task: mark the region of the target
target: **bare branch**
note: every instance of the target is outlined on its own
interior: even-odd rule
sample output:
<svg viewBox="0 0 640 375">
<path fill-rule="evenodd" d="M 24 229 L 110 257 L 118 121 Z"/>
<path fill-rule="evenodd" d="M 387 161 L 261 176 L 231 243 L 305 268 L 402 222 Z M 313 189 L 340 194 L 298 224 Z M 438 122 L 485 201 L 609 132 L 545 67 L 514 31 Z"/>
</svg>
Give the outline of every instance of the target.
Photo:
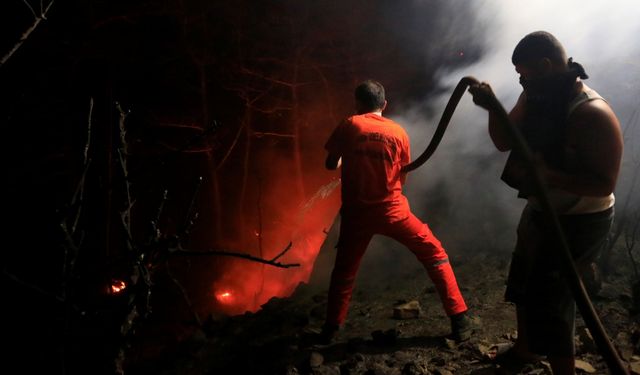
<svg viewBox="0 0 640 375">
<path fill-rule="evenodd" d="M 80 248 L 84 239 L 84 234 L 83 232 L 78 240 L 76 234 L 84 206 L 84 197 L 86 180 L 91 162 L 89 155 L 91 140 L 92 114 L 93 110 L 93 97 L 90 101 L 88 124 L 87 137 L 83 153 L 84 157 L 84 162 L 82 174 L 71 199 L 69 210 L 75 210 L 75 212 L 68 211 L 66 216 L 61 219 L 60 227 L 65 236 L 66 244 L 63 255 L 64 259 L 62 273 L 64 279 L 62 291 L 63 295 L 66 296 L 66 290 L 64 284 L 71 277 Z"/>
<path fill-rule="evenodd" d="M 78 225 L 82 210 L 82 205 L 84 201 L 84 190 L 86 179 L 90 165 L 91 165 L 91 159 L 87 159 L 85 165 L 84 165 L 82 174 L 77 186 L 71 202 L 71 207 L 77 207 L 74 220 L 70 230 L 71 234 L 75 234 Z"/>
<path fill-rule="evenodd" d="M 22 0 L 32 13 L 35 19 L 39 18 L 38 17 L 38 16 L 33 8 L 28 2 L 27 0 Z M 42 11 L 42 3 L 41 5 L 41 13 Z"/>
<path fill-rule="evenodd" d="M 71 201 L 71 207 L 78 205 L 70 232 L 71 235 L 75 234 L 82 210 L 82 206 L 84 199 L 84 190 L 86 178 L 91 162 L 89 156 L 89 152 L 91 141 L 92 116 L 94 103 L 91 97 L 90 102 L 87 130 L 87 137 L 83 153 L 84 157 L 83 171 Z"/>
<path fill-rule="evenodd" d="M 201 126 L 197 125 L 188 124 L 176 123 L 160 123 L 155 125 L 155 127 L 160 128 L 167 128 L 186 129 L 197 130 L 201 132 L 205 131 L 204 130 Z"/>
<path fill-rule="evenodd" d="M 131 210 L 133 206 L 131 195 L 131 189 L 129 179 L 129 173 L 127 165 L 128 147 L 126 135 L 125 123 L 130 111 L 124 111 L 121 106 L 120 103 L 116 102 L 116 107 L 119 112 L 119 123 L 120 145 L 118 149 L 118 153 L 124 179 L 127 203 L 127 207 L 121 214 L 124 226 L 128 236 L 131 240 Z M 132 242 L 130 246 L 134 246 Z"/>
<path fill-rule="evenodd" d="M 286 87 L 292 88 L 296 88 L 305 85 L 310 84 L 310 82 L 302 82 L 298 83 L 298 82 L 294 83 L 281 80 L 265 75 L 258 73 L 250 69 L 244 67 L 239 69 L 240 73 L 243 73 L 249 76 L 255 77 L 263 80 L 269 82 Z"/>
<path fill-rule="evenodd" d="M 93 97 L 91 97 L 90 102 L 88 118 L 87 140 L 85 145 L 84 152 L 84 165 L 88 164 L 87 163 L 88 157 L 88 153 L 90 146 L 91 139 L 92 119 L 93 113 L 94 101 Z"/>
<path fill-rule="evenodd" d="M 220 170 L 220 169 L 226 161 L 231 153 L 232 151 L 235 147 L 243 130 L 246 125 L 246 122 L 243 122 L 242 126 L 239 127 L 233 142 L 227 151 L 225 155 L 218 165 L 216 169 L 216 170 Z"/>
<path fill-rule="evenodd" d="M 163 192 L 163 196 L 157 211 L 155 219 L 151 221 L 152 231 L 153 231 L 153 235 L 152 239 L 155 241 L 159 241 L 160 237 L 161 237 L 161 233 L 158 226 L 165 204 L 166 203 L 168 194 L 168 190 L 165 189 Z"/>
<path fill-rule="evenodd" d="M 180 249 L 174 251 L 173 254 L 187 256 L 223 256 L 234 257 L 248 260 L 280 268 L 286 268 L 299 267 L 300 263 L 293 263 L 289 264 L 277 262 L 277 259 L 281 258 L 292 246 L 291 241 L 286 248 L 275 257 L 272 259 L 265 259 L 247 254 L 223 250 L 196 251 L 192 251 Z"/>
<path fill-rule="evenodd" d="M 11 50 L 4 55 L 0 61 L 0 67 L 6 63 L 13 55 L 24 43 L 28 39 L 31 34 L 38 26 L 42 20 L 46 20 L 46 15 L 50 9 L 54 2 L 54 0 L 51 1 L 46 8 L 41 14 L 40 16 L 36 16 L 34 22 L 22 35 L 17 43 L 13 46 Z"/>
<path fill-rule="evenodd" d="M 272 262 L 276 261 L 278 259 L 286 253 L 292 246 L 292 242 L 288 242 L 290 243 L 284 248 L 282 252 L 281 251 L 278 255 L 271 259 Z"/>
<path fill-rule="evenodd" d="M 130 215 L 132 207 L 135 202 L 130 202 L 127 208 L 120 213 L 121 223 L 125 232 L 127 239 L 127 246 L 130 251 L 134 251 L 136 247 L 131 232 Z"/>
<path fill-rule="evenodd" d="M 295 135 L 291 134 L 286 134 L 271 132 L 252 132 L 252 136 L 253 135 L 259 138 L 266 136 L 280 137 L 285 138 L 295 138 Z"/>
</svg>

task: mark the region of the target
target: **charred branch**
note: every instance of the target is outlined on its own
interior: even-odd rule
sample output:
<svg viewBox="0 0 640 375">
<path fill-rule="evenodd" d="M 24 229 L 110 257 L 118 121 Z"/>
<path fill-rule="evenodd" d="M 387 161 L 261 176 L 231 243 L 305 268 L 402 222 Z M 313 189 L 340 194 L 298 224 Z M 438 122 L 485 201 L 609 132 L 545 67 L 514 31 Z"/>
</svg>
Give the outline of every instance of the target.
<svg viewBox="0 0 640 375">
<path fill-rule="evenodd" d="M 283 268 L 299 267 L 300 263 L 281 263 L 276 261 L 280 258 L 293 246 L 291 241 L 278 255 L 270 259 L 265 259 L 248 254 L 224 250 L 195 251 L 179 249 L 173 253 L 177 255 L 188 256 L 217 256 L 234 257 L 256 262 L 276 267 Z"/>
<path fill-rule="evenodd" d="M 235 136 L 230 146 L 224 156 L 218 164 L 215 171 L 219 171 L 225 163 L 228 158 L 233 150 L 236 146 L 242 132 L 247 125 L 247 121 L 243 121 L 241 125 L 242 126 L 239 126 Z"/>
<path fill-rule="evenodd" d="M 195 226 L 195 223 L 199 215 L 195 210 L 197 198 L 199 192 L 202 185 L 203 179 L 202 177 L 199 177 L 195 188 L 183 223 L 181 228 L 179 229 L 178 234 L 179 238 L 187 238 L 190 233 L 191 229 Z"/>
<path fill-rule="evenodd" d="M 268 136 L 272 137 L 289 138 L 294 138 L 297 136 L 293 134 L 288 134 L 272 132 L 255 132 L 255 131 L 252 133 L 255 137 L 260 138 Z"/>
<path fill-rule="evenodd" d="M 168 191 L 164 189 L 162 198 L 160 202 L 156 211 L 156 216 L 151 222 L 151 227 L 152 233 L 150 237 L 151 242 L 158 241 L 161 237 L 161 233 L 159 228 L 159 224 L 167 199 Z"/>
</svg>

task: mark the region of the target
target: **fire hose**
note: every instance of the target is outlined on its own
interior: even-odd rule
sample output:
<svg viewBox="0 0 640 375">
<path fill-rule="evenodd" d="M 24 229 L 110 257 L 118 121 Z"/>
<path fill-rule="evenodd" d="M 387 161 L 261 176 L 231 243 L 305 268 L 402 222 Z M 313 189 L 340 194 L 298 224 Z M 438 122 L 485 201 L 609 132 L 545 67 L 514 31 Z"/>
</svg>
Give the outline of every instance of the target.
<svg viewBox="0 0 640 375">
<path fill-rule="evenodd" d="M 547 185 L 534 160 L 533 154 L 519 129 L 511 123 L 503 106 L 497 101 L 496 114 L 504 125 L 513 143 L 513 149 L 521 154 L 534 184 L 535 194 L 540 201 L 545 215 L 552 225 L 553 233 L 562 250 L 558 254 L 561 261 L 563 275 L 570 288 L 583 319 L 612 374 L 628 375 L 629 372 L 609 338 L 602 324 L 588 295 L 574 263 L 569 246 L 556 213 L 550 202 Z M 459 82 L 455 88 L 446 106 L 432 139 L 423 153 L 416 159 L 402 168 L 403 172 L 413 171 L 422 165 L 433 155 L 441 140 L 456 108 L 462 96 L 469 86 L 480 83 L 475 77 L 465 76 Z"/>
</svg>

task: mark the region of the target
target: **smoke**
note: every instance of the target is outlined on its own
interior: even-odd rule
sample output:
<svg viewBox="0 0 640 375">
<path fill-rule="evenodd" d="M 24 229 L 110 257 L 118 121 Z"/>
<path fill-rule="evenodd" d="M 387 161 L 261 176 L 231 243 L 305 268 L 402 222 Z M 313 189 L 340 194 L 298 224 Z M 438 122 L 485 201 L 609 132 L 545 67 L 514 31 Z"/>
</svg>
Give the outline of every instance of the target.
<svg viewBox="0 0 640 375">
<path fill-rule="evenodd" d="M 631 0 L 619 0 L 610 2 L 550 1 L 526 2 L 486 0 L 470 2 L 449 1 L 449 13 L 468 12 L 465 7 L 473 7 L 473 25 L 466 18 L 450 17 L 448 30 L 457 30 L 460 34 L 476 36 L 467 40 L 470 49 L 480 47 L 483 52 L 477 60 L 467 66 L 452 68 L 448 65 L 439 66 L 437 74 L 438 88 L 427 95 L 422 103 L 394 103 L 397 110 L 386 114 L 406 128 L 411 138 L 413 159 L 417 157 L 426 147 L 455 86 L 462 77 L 470 75 L 489 83 L 505 108 L 511 109 L 521 91 L 511 59 L 513 48 L 522 37 L 535 30 L 546 30 L 555 35 L 564 45 L 568 55 L 583 65 L 590 76 L 586 83 L 606 98 L 618 116 L 625 135 L 625 154 L 616 192 L 618 214 L 638 212 L 640 205 L 640 183 L 636 177 L 640 169 L 640 45 L 636 41 L 640 26 L 637 22 L 640 10 Z M 428 224 L 443 243 L 453 261 L 463 261 L 479 252 L 509 255 L 515 243 L 515 231 L 520 212 L 525 202 L 499 179 L 507 154 L 497 151 L 487 134 L 487 112 L 474 105 L 468 93 L 461 100 L 442 142 L 433 157 L 423 166 L 410 174 L 405 190 L 414 213 Z M 408 271 L 420 275 L 420 266 L 408 251 L 393 241 L 374 239 L 360 268 L 369 270 L 359 276 L 359 282 L 380 282 L 381 275 Z M 451 40 L 438 40 L 425 34 L 425 48 L 432 50 L 434 44 L 451 45 Z M 446 38 L 461 38 L 449 32 L 438 34 Z M 465 54 L 465 47 L 454 43 Z M 389 268 L 388 263 L 398 267 Z"/>
<path fill-rule="evenodd" d="M 412 141 L 412 154 L 415 159 L 425 148 L 454 87 L 462 77 L 470 75 L 489 83 L 506 109 L 511 109 L 521 91 L 517 74 L 511 63 L 511 54 L 516 44 L 524 35 L 537 30 L 548 30 L 563 43 L 568 55 L 583 65 L 591 78 L 585 82 L 607 99 L 617 115 L 625 133 L 625 147 L 624 162 L 616 192 L 618 205 L 638 209 L 638 199 L 629 193 L 639 186 L 632 180 L 640 168 L 640 127 L 637 113 L 640 102 L 640 46 L 638 42 L 640 9 L 634 0 L 618 0 L 609 2 L 583 1 L 543 1 L 531 2 L 486 0 L 463 3 L 453 2 L 451 6 L 472 6 L 478 22 L 484 29 L 474 31 L 484 51 L 482 57 L 470 65 L 452 70 L 445 66 L 438 70 L 439 95 L 428 102 L 428 106 L 413 105 L 388 115 L 407 128 Z M 515 226 L 524 201 L 516 198 L 516 192 L 498 180 L 507 154 L 498 152 L 490 141 L 487 130 L 487 113 L 472 103 L 471 96 L 467 94 L 462 99 L 439 148 L 427 164 L 411 174 L 405 190 L 415 213 L 429 224 L 451 254 L 467 255 L 469 251 L 511 251 L 515 237 Z M 465 32 L 467 25 L 459 24 L 453 27 Z"/>
<path fill-rule="evenodd" d="M 521 90 L 516 73 L 510 61 L 513 48 L 524 35 L 534 30 L 546 30 L 556 35 L 574 60 L 582 64 L 591 78 L 586 83 L 608 99 L 626 130 L 627 153 L 617 192 L 619 204 L 623 204 L 632 186 L 631 179 L 640 162 L 640 126 L 633 114 L 639 104 L 640 48 L 634 41 L 640 27 L 636 21 L 640 13 L 629 0 L 607 2 L 543 1 L 528 3 L 504 0 L 465 0 L 437 1 L 415 0 L 400 4 L 388 3 L 355 7 L 353 18 L 378 20 L 371 24 L 334 22 L 344 9 L 338 6 L 327 20 L 327 28 L 317 26 L 339 41 L 348 41 L 349 49 L 338 43 L 325 51 L 351 51 L 353 74 L 328 87 L 327 101 L 336 104 L 320 111 L 338 117 L 348 96 L 335 98 L 343 89 L 350 93 L 352 83 L 363 78 L 374 77 L 385 83 L 390 103 L 387 115 L 404 126 L 411 137 L 413 158 L 417 157 L 426 146 L 455 85 L 463 77 L 469 75 L 490 83 L 504 107 L 510 110 Z M 455 262 L 478 252 L 508 253 L 515 241 L 515 229 L 523 201 L 499 179 L 507 154 L 496 151 L 487 134 L 487 112 L 473 105 L 470 95 L 464 95 L 438 150 L 428 163 L 410 175 L 405 190 L 415 214 L 429 224 Z M 246 300 L 256 293 L 254 286 L 260 284 L 260 297 L 249 307 L 244 305 L 235 307 L 253 310 L 270 296 L 288 294 L 298 281 L 306 280 L 307 275 L 291 275 L 291 270 L 262 273 L 242 264 L 231 268 L 213 289 L 222 291 L 229 285 Z M 393 273 L 426 275 L 410 252 L 394 241 L 377 237 L 371 243 L 360 269 L 359 281 L 380 283 L 393 278 Z M 307 260 L 307 265 L 314 264 L 312 279 L 326 288 L 333 260 L 337 225 L 330 226 L 333 212 L 317 216 L 323 223 L 313 223 L 307 227 L 323 236 L 319 228 L 332 229 L 326 238 L 314 239 L 325 242 L 317 260 Z M 275 254 L 291 237 L 291 232 L 282 233 L 282 224 L 275 225 L 271 237 L 265 222 L 265 239 L 271 244 L 276 243 Z M 325 155 L 321 147 L 330 126 L 308 121 L 319 129 L 309 153 Z M 308 253 L 314 258 L 319 241 L 306 247 L 306 242 L 298 240 L 287 256 Z M 291 185 L 273 187 L 290 200 Z M 326 171 L 318 171 L 318 181 L 327 177 Z M 308 97 L 319 97 L 318 89 L 314 88 Z M 415 71 L 413 66 L 423 63 L 422 71 Z M 373 52 L 368 48 L 372 40 L 377 47 Z M 313 38 L 324 33 L 308 33 Z M 323 181 L 311 185 L 320 186 L 327 182 Z M 318 2 L 318 15 L 323 6 Z M 321 166 L 321 159 L 312 168 Z M 264 197 L 272 196 L 265 190 Z"/>
</svg>

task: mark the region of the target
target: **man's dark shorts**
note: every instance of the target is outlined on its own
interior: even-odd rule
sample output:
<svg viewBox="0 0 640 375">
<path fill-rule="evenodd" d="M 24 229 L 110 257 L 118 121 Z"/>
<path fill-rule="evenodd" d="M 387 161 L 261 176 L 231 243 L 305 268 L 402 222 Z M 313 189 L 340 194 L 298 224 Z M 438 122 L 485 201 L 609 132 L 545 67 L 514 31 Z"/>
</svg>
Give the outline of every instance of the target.
<svg viewBox="0 0 640 375">
<path fill-rule="evenodd" d="M 518 240 L 512 258 L 505 297 L 507 301 L 515 303 L 526 310 L 526 327 L 529 339 L 530 350 L 537 354 L 560 356 L 573 356 L 575 352 L 574 344 L 575 302 L 569 287 L 563 278 L 560 263 L 562 249 L 555 239 L 552 224 L 543 213 L 528 206 L 523 211 L 518 228 Z M 563 215 L 559 217 L 562 228 L 570 248 L 578 272 L 583 275 L 599 255 L 606 243 L 613 222 L 614 212 L 613 207 L 602 212 L 577 215 Z"/>
</svg>

